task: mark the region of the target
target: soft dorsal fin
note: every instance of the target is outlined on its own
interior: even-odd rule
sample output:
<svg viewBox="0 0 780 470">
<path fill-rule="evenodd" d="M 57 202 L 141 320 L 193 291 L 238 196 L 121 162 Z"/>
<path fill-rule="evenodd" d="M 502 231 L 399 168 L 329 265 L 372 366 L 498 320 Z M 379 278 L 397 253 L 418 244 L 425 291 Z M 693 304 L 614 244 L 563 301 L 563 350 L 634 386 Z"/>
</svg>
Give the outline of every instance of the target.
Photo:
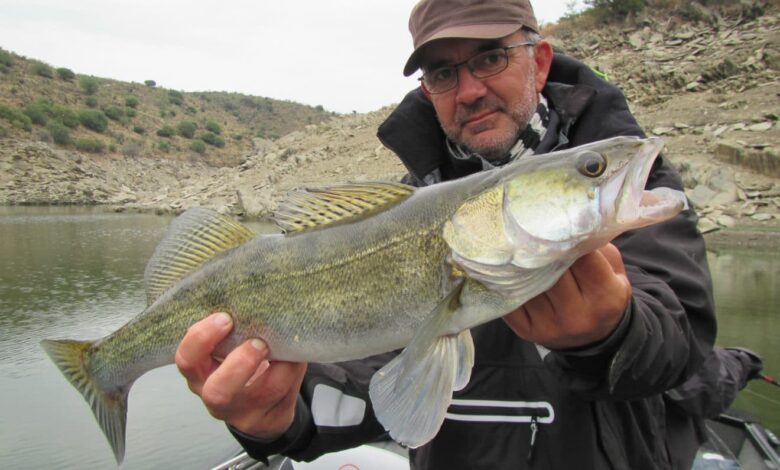
<svg viewBox="0 0 780 470">
<path fill-rule="evenodd" d="M 145 270 L 145 280 L 148 305 L 153 303 L 163 292 L 217 254 L 238 246 L 253 238 L 255 234 L 237 221 L 209 209 L 201 208 L 194 208 L 188 210 L 172 221 L 165 236 L 156 249 Z"/>
<path fill-rule="evenodd" d="M 387 182 L 374 182 L 372 183 L 358 183 L 341 185 L 320 189 L 304 189 L 290 192 L 273 215 L 273 220 L 285 233 L 292 234 L 344 223 L 357 221 L 400 203 L 414 193 L 415 188 L 406 184 Z"/>
</svg>

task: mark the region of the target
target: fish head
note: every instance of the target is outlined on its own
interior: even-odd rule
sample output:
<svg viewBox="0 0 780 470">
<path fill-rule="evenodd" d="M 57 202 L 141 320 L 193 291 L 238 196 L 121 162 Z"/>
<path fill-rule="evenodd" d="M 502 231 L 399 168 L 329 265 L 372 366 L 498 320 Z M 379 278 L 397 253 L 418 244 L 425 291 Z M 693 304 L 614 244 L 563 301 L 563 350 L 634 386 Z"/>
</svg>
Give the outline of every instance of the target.
<svg viewBox="0 0 780 470">
<path fill-rule="evenodd" d="M 666 188 L 644 189 L 654 161 L 664 146 L 663 140 L 657 138 L 617 137 L 567 150 L 539 156 L 510 170 L 502 183 L 503 202 L 502 207 L 505 236 L 514 249 L 512 264 L 529 268 L 547 264 L 553 259 L 565 256 L 579 256 L 607 243 L 622 232 L 667 220 L 686 208 L 686 198 L 682 192 Z"/>
</svg>

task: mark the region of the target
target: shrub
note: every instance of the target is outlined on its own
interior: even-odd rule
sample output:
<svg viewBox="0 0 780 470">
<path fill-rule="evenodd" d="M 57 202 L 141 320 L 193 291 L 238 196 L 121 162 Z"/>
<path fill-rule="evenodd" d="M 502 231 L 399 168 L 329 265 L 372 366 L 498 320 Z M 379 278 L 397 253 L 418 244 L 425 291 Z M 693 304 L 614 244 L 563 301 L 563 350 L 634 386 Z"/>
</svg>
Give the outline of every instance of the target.
<svg viewBox="0 0 780 470">
<path fill-rule="evenodd" d="M 646 0 L 585 0 L 585 4 L 589 5 L 593 10 L 596 16 L 603 19 L 616 18 L 621 18 L 631 13 L 636 13 L 642 10 L 646 5 Z"/>
<path fill-rule="evenodd" d="M 204 154 L 206 150 L 206 146 L 204 142 L 201 140 L 197 139 L 192 141 L 190 145 L 190 149 L 200 154 Z"/>
<path fill-rule="evenodd" d="M 168 101 L 173 104 L 176 105 L 182 105 L 184 100 L 184 97 L 182 93 L 178 91 L 174 90 L 169 90 L 168 93 Z"/>
<path fill-rule="evenodd" d="M 0 65 L 10 68 L 14 64 L 13 60 L 12 55 L 8 52 L 0 48 Z"/>
<path fill-rule="evenodd" d="M 93 109 L 86 109 L 79 112 L 79 121 L 81 125 L 97 132 L 103 132 L 108 126 L 108 121 L 105 114 L 102 111 Z"/>
<path fill-rule="evenodd" d="M 138 134 L 144 134 L 146 129 L 140 126 L 136 125 L 134 126 L 133 127 L 133 132 L 137 133 Z"/>
<path fill-rule="evenodd" d="M 135 109 L 134 108 L 126 107 L 124 110 L 124 114 L 129 118 L 134 118 L 136 115 L 137 114 Z"/>
<path fill-rule="evenodd" d="M 195 132 L 197 129 L 197 124 L 191 121 L 180 121 L 177 126 L 177 133 L 181 136 L 186 138 L 190 138 L 194 137 Z"/>
<path fill-rule="evenodd" d="M 96 93 L 99 85 L 97 79 L 93 77 L 89 76 L 81 76 L 79 80 L 80 86 L 84 92 L 88 95 L 92 95 Z"/>
<path fill-rule="evenodd" d="M 114 121 L 120 121 L 124 115 L 123 110 L 117 106 L 112 105 L 104 108 L 103 109 L 104 114 L 110 119 Z"/>
<path fill-rule="evenodd" d="M 33 62 L 32 66 L 32 70 L 36 75 L 41 76 L 47 78 L 54 78 L 54 71 L 49 65 L 42 62 Z"/>
<path fill-rule="evenodd" d="M 21 110 L 0 104 L 0 117 L 10 122 L 12 126 L 28 131 L 32 131 L 32 120 L 23 112 Z"/>
<path fill-rule="evenodd" d="M 75 73 L 71 70 L 67 68 L 61 67 L 56 69 L 57 74 L 60 79 L 64 81 L 72 81 L 75 77 Z"/>
<path fill-rule="evenodd" d="M 25 108 L 24 112 L 34 124 L 41 125 L 45 125 L 48 121 L 49 117 L 53 114 L 51 102 L 45 99 L 40 98 L 32 103 L 28 104 Z"/>
<path fill-rule="evenodd" d="M 55 120 L 51 120 L 47 125 L 47 129 L 55 143 L 61 145 L 67 145 L 71 143 L 71 138 L 69 129 L 64 124 L 60 122 Z"/>
<path fill-rule="evenodd" d="M 103 153 L 106 149 L 106 144 L 101 140 L 94 138 L 79 138 L 76 142 L 76 148 L 81 151 L 92 153 Z"/>
<path fill-rule="evenodd" d="M 60 122 L 66 126 L 72 129 L 78 127 L 79 123 L 79 118 L 78 114 L 74 111 L 64 106 L 60 105 L 53 105 L 51 108 L 50 116 L 54 119 Z"/>
<path fill-rule="evenodd" d="M 90 96 L 85 99 L 85 103 L 88 107 L 93 108 L 97 107 L 98 103 L 98 102 L 97 98 L 93 96 Z"/>
<path fill-rule="evenodd" d="M 211 145 L 216 147 L 220 147 L 220 148 L 225 146 L 225 140 L 221 137 L 211 132 L 206 132 L 201 134 L 199 138 L 203 141 Z"/>
<path fill-rule="evenodd" d="M 174 136 L 176 132 L 174 128 L 172 126 L 166 125 L 156 131 L 157 136 L 164 137 L 168 138 Z"/>
<path fill-rule="evenodd" d="M 138 98 L 134 96 L 127 96 L 125 99 L 125 105 L 130 108 L 135 108 L 138 106 L 139 102 Z"/>
<path fill-rule="evenodd" d="M 218 135 L 222 133 L 222 130 L 218 123 L 214 121 L 208 121 L 205 126 L 208 131 Z"/>
<path fill-rule="evenodd" d="M 145 86 L 150 87 L 154 87 L 156 86 L 156 82 L 153 80 L 145 80 L 144 82 Z"/>
<path fill-rule="evenodd" d="M 143 154 L 144 148 L 144 144 L 142 141 L 133 139 L 123 145 L 122 152 L 125 156 L 130 157 L 137 157 Z"/>
<path fill-rule="evenodd" d="M 171 148 L 169 143 L 164 141 L 162 141 L 158 143 L 158 149 L 164 153 L 168 153 L 169 152 Z"/>
</svg>

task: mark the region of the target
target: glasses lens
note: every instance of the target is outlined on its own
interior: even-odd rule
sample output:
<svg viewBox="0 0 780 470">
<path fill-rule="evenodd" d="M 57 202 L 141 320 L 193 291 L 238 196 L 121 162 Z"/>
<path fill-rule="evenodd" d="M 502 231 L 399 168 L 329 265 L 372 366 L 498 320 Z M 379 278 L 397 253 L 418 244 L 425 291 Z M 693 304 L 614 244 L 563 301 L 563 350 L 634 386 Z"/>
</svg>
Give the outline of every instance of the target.
<svg viewBox="0 0 780 470">
<path fill-rule="evenodd" d="M 441 93 L 455 87 L 457 80 L 457 71 L 455 67 L 449 66 L 436 69 L 423 75 L 423 83 L 430 93 Z"/>
<path fill-rule="evenodd" d="M 479 54 L 471 58 L 467 64 L 473 75 L 478 78 L 485 78 L 501 72 L 508 66 L 507 52 L 503 49 L 494 49 Z"/>
</svg>

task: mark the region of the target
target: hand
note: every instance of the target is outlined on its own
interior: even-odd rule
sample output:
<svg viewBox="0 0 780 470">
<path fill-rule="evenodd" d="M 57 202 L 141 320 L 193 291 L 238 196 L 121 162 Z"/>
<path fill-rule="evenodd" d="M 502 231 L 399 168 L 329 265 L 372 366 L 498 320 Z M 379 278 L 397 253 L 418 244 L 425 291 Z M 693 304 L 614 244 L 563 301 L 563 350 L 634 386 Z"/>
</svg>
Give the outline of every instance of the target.
<svg viewBox="0 0 780 470">
<path fill-rule="evenodd" d="M 232 351 L 221 361 L 214 357 L 215 348 L 230 332 L 233 326 L 231 317 L 224 313 L 216 313 L 191 326 L 178 347 L 175 358 L 177 366 L 187 381 L 191 391 L 200 397 L 211 415 L 226 422 L 242 432 L 264 440 L 272 440 L 281 436 L 293 423 L 296 401 L 307 365 L 303 363 L 293 363 L 278 361 L 269 363 L 267 359 L 269 352 L 266 344 L 258 339 L 248 340 Z"/>
<path fill-rule="evenodd" d="M 619 250 L 613 245 L 609 244 L 578 259 L 549 290 L 528 301 L 521 307 L 505 316 L 504 320 L 518 336 L 551 349 L 564 349 L 584 346 L 605 339 L 618 325 L 628 305 L 632 292 Z"/>
</svg>

